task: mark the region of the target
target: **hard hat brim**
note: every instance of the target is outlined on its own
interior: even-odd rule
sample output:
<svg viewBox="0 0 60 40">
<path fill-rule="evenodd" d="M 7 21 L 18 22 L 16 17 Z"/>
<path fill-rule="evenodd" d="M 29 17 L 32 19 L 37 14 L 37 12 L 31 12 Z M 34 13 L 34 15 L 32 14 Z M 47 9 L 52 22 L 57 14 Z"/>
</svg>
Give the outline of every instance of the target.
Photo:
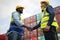
<svg viewBox="0 0 60 40">
<path fill-rule="evenodd" d="M 22 6 L 16 6 L 16 9 L 20 8 L 24 9 L 24 7 Z"/>
</svg>

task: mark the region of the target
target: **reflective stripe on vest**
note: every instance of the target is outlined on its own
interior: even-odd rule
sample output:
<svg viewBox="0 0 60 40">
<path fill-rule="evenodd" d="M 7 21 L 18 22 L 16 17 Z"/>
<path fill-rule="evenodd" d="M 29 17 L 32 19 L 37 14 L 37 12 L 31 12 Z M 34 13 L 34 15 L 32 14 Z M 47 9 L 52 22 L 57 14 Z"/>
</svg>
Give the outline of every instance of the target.
<svg viewBox="0 0 60 40">
<path fill-rule="evenodd" d="M 50 13 L 46 12 L 46 8 L 42 13 L 41 25 L 41 29 L 44 29 L 47 25 L 49 18 L 49 14 Z M 54 16 L 54 20 L 51 25 L 56 27 L 56 29 L 58 29 L 58 25 Z"/>
</svg>

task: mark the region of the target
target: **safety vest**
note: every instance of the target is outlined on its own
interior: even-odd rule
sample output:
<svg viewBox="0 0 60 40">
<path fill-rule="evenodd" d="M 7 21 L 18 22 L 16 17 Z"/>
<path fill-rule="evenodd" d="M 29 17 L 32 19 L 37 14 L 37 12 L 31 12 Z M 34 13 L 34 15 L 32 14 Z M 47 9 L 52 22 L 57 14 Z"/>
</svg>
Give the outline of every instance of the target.
<svg viewBox="0 0 60 40">
<path fill-rule="evenodd" d="M 47 25 L 49 18 L 49 14 L 46 10 L 46 7 L 42 13 L 41 25 L 41 29 L 44 29 Z M 56 21 L 56 18 L 54 16 L 54 20 L 51 25 L 55 27 L 57 28 L 55 29 L 58 29 L 58 25 Z"/>
<path fill-rule="evenodd" d="M 14 19 L 12 14 L 12 17 L 11 17 L 11 22 L 14 22 Z M 19 20 L 20 20 L 20 22 L 22 22 L 22 17 L 20 16 L 20 19 Z M 12 13 L 13 14 L 13 13 Z"/>
</svg>

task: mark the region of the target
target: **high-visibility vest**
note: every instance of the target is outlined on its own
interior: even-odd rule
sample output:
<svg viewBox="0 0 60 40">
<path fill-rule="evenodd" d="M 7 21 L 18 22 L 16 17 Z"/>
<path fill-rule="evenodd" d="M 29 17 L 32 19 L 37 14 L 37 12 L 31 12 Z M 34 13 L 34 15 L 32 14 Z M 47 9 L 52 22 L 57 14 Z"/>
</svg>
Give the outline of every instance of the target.
<svg viewBox="0 0 60 40">
<path fill-rule="evenodd" d="M 12 17 L 11 17 L 11 22 L 14 22 L 14 19 L 12 14 Z M 20 16 L 20 19 L 19 20 L 20 20 L 20 22 L 22 22 L 22 17 Z M 13 13 L 12 13 L 13 14 Z"/>
<path fill-rule="evenodd" d="M 49 18 L 49 14 L 46 10 L 46 7 L 42 13 L 41 25 L 41 29 L 44 29 L 47 25 Z M 55 27 L 57 28 L 55 29 L 58 29 L 58 25 L 56 21 L 56 18 L 54 16 L 54 20 L 51 25 Z"/>
</svg>

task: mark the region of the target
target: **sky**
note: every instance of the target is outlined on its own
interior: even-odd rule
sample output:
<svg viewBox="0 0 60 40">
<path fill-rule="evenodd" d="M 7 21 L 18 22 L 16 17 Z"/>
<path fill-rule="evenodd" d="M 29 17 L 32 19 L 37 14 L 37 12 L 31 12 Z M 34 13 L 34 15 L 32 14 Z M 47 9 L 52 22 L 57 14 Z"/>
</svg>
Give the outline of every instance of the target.
<svg viewBox="0 0 60 40">
<path fill-rule="evenodd" d="M 10 26 L 9 27 L 10 21 L 10 20 L 12 12 L 16 11 L 15 10 L 16 5 L 21 5 L 25 7 L 23 8 L 25 8 L 23 13 L 22 16 L 23 19 L 31 16 L 36 14 L 41 13 L 40 2 L 41 1 L 43 0 L 0 0 L 0 34 L 2 34 L 6 33 Z M 60 0 L 49 0 L 50 4 L 54 7 L 60 6 Z"/>
</svg>

